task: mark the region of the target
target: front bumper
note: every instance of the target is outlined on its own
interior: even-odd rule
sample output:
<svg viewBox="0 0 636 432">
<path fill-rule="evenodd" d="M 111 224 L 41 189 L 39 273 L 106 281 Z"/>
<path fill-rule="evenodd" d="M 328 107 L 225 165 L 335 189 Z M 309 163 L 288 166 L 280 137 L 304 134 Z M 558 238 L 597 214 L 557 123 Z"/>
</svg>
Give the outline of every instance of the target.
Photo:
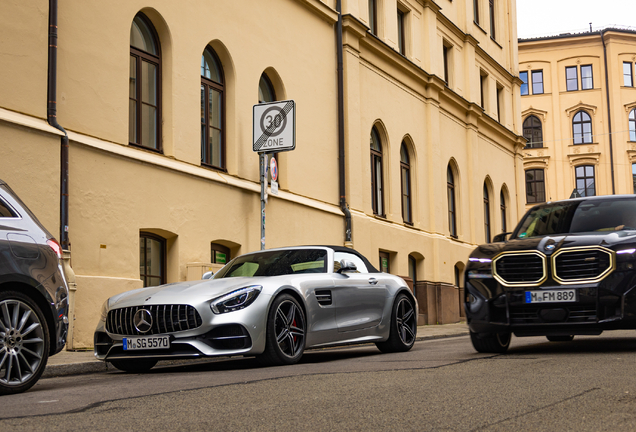
<svg viewBox="0 0 636 432">
<path fill-rule="evenodd" d="M 215 314 L 210 310 L 209 302 L 199 304 L 194 306 L 201 316 L 202 324 L 194 329 L 182 331 L 155 333 L 151 336 L 168 335 L 170 339 L 170 349 L 134 350 L 124 350 L 123 338 L 128 337 L 136 337 L 147 336 L 142 334 L 117 334 L 109 332 L 106 327 L 105 321 L 101 319 L 94 334 L 94 352 L 97 359 L 107 361 L 136 358 L 169 359 L 182 359 L 215 356 L 254 355 L 262 353 L 265 347 L 266 327 L 266 319 L 271 297 L 262 293 L 254 303 L 242 310 L 221 314 Z"/>
<path fill-rule="evenodd" d="M 469 329 L 476 333 L 501 333 L 510 332 L 518 336 L 596 335 L 606 330 L 623 329 L 636 329 L 636 289 L 632 287 L 624 290 L 617 289 L 610 277 L 600 283 L 562 286 L 557 284 L 538 287 L 504 287 L 500 285 L 487 287 L 482 280 L 467 280 L 464 303 Z M 576 289 L 578 302 L 564 302 L 529 304 L 525 302 L 525 291 L 548 290 L 555 289 Z"/>
</svg>

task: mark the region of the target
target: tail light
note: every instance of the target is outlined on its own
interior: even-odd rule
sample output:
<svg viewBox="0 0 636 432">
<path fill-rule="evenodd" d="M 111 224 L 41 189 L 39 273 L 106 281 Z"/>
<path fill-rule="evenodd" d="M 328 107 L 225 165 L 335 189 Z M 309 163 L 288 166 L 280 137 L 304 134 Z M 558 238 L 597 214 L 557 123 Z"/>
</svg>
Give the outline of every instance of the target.
<svg viewBox="0 0 636 432">
<path fill-rule="evenodd" d="M 61 261 L 62 257 L 62 248 L 60 244 L 54 239 L 50 239 L 46 241 L 48 242 L 47 243 L 52 250 L 56 253 L 57 256 Z"/>
</svg>

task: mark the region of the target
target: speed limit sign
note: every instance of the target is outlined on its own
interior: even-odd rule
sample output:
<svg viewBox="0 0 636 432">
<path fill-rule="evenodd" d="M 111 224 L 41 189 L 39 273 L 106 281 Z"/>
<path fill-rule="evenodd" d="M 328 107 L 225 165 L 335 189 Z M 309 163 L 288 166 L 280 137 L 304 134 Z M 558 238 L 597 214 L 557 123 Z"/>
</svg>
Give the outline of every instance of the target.
<svg viewBox="0 0 636 432">
<path fill-rule="evenodd" d="M 254 105 L 253 110 L 253 151 L 261 153 L 272 153 L 295 150 L 295 102 L 291 100 Z"/>
</svg>

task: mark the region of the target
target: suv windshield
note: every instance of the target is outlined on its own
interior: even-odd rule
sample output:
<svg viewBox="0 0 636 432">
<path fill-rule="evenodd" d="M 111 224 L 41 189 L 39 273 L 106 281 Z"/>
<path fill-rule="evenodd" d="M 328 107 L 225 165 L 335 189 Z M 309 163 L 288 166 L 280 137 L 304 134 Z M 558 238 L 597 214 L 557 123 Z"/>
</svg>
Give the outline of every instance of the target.
<svg viewBox="0 0 636 432">
<path fill-rule="evenodd" d="M 306 273 L 327 273 L 327 251 L 323 249 L 298 249 L 293 250 L 269 251 L 246 255 L 238 257 L 229 263 L 214 276 L 214 279 L 245 276 L 249 277 L 262 276 L 273 276 Z"/>
<path fill-rule="evenodd" d="M 621 198 L 597 200 L 586 200 L 548 204 L 530 210 L 518 225 L 512 238 L 526 238 L 562 234 L 601 231 L 613 231 L 625 229 L 636 229 L 636 198 Z"/>
</svg>

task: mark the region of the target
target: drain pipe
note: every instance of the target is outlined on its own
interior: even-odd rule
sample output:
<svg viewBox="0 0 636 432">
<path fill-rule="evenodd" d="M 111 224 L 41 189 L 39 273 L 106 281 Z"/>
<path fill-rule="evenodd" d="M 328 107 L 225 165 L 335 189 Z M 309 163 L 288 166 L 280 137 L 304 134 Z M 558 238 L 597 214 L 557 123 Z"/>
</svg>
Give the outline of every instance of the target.
<svg viewBox="0 0 636 432">
<path fill-rule="evenodd" d="M 601 30 L 600 34 L 603 46 L 604 58 L 605 75 L 606 95 L 607 99 L 608 121 L 609 142 L 610 158 L 611 177 L 612 183 L 612 194 L 615 194 L 614 164 L 613 159 L 613 152 L 612 129 L 611 117 L 610 94 L 610 89 L 609 85 L 608 72 L 607 55 L 605 42 L 604 37 L 605 30 Z"/>
<path fill-rule="evenodd" d="M 345 156 L 344 115 L 344 90 L 343 86 L 344 78 L 343 64 L 342 17 L 341 0 L 337 0 L 336 5 L 336 10 L 338 14 L 338 19 L 336 31 L 337 53 L 338 110 L 338 135 L 339 157 L 339 179 L 340 207 L 345 216 L 345 246 L 352 247 L 352 225 L 351 214 L 346 201 L 345 170 Z"/>
<path fill-rule="evenodd" d="M 69 250 L 68 225 L 68 209 L 69 205 L 68 200 L 69 195 L 68 190 L 69 165 L 68 160 L 69 142 L 66 130 L 57 122 L 56 113 L 56 102 L 57 60 L 57 34 L 58 0 L 49 0 L 49 32 L 48 43 L 49 41 L 48 57 L 47 120 L 50 125 L 63 132 L 64 136 L 61 138 L 60 169 L 60 230 L 59 240 L 63 250 Z"/>
<path fill-rule="evenodd" d="M 49 0 L 48 74 L 47 99 L 47 123 L 65 134 L 61 139 L 60 164 L 60 229 L 59 240 L 63 250 L 62 263 L 69 290 L 68 303 L 68 315 L 69 323 L 66 337 L 68 349 L 74 349 L 74 323 L 75 295 L 77 288 L 75 274 L 70 265 L 70 245 L 68 233 L 69 197 L 68 190 L 69 164 L 68 158 L 69 146 L 69 139 L 66 131 L 57 121 L 56 112 L 57 51 L 57 30 L 58 0 Z"/>
</svg>

